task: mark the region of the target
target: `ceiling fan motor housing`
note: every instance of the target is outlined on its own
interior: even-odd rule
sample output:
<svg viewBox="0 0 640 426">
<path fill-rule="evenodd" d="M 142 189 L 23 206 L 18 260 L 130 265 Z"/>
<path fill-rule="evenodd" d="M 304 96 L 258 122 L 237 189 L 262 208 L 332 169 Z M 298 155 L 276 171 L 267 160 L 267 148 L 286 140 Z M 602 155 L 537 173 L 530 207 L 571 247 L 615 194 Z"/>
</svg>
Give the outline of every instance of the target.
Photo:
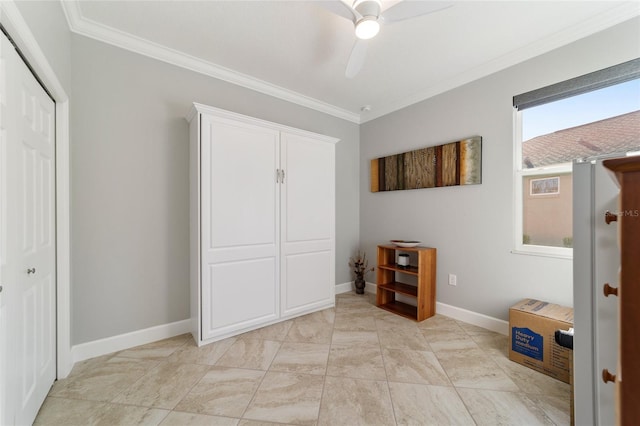
<svg viewBox="0 0 640 426">
<path fill-rule="evenodd" d="M 381 9 L 381 0 L 356 0 L 353 5 L 353 8 L 364 18 L 375 18 L 376 20 L 379 18 Z"/>
</svg>

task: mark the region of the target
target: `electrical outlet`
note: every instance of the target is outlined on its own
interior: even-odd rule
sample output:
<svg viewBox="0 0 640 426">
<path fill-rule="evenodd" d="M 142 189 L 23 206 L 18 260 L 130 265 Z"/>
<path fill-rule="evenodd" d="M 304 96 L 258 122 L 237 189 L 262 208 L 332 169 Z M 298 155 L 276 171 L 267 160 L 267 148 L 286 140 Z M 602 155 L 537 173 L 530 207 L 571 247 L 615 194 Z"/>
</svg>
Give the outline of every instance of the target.
<svg viewBox="0 0 640 426">
<path fill-rule="evenodd" d="M 456 286 L 457 284 L 457 276 L 454 274 L 449 274 L 448 279 L 448 284 L 452 286 Z"/>
</svg>

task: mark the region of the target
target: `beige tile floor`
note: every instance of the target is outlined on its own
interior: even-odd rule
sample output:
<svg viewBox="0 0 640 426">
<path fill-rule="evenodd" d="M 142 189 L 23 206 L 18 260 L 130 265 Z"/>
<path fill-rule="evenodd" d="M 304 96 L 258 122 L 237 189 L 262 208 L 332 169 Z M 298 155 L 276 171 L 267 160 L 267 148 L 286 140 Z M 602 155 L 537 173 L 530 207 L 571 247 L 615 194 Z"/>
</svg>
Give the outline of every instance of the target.
<svg viewBox="0 0 640 426">
<path fill-rule="evenodd" d="M 373 295 L 348 294 L 337 295 L 335 308 L 311 314 L 198 348 L 188 334 L 85 361 L 76 365 L 69 377 L 55 383 L 36 420 L 37 425 L 264 425 L 273 424 L 322 425 L 426 425 L 569 424 L 569 385 L 507 360 L 507 337 L 440 315 L 417 323 L 375 308 Z"/>
</svg>

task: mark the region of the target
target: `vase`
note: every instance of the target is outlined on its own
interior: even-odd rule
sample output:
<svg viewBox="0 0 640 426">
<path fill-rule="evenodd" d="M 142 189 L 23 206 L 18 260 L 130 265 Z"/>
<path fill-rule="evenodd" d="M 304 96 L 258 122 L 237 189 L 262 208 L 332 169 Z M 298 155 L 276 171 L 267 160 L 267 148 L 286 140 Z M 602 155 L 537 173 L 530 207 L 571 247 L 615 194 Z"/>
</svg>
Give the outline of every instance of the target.
<svg viewBox="0 0 640 426">
<path fill-rule="evenodd" d="M 356 294 L 364 294 L 365 285 L 365 281 L 363 276 L 361 275 L 357 275 L 355 280 L 355 284 Z"/>
</svg>

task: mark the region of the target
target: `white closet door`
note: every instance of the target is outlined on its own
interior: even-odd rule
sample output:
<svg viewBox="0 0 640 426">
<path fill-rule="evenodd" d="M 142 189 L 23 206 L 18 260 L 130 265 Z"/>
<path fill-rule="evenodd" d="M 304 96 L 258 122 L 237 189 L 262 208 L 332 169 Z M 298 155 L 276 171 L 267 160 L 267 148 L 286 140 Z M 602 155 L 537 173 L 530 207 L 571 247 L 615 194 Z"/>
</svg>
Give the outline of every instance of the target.
<svg viewBox="0 0 640 426">
<path fill-rule="evenodd" d="M 3 35 L 2 42 L 2 72 L 5 79 L 2 83 L 3 101 L 7 104 L 2 106 L 2 197 L 2 274 L 3 296 L 1 317 L 10 342 L 2 347 L 3 368 L 8 367 L 8 373 L 2 373 L 5 386 L 5 420 L 12 424 L 31 424 L 54 381 L 56 373 L 55 304 L 55 157 L 54 104 Z"/>
<path fill-rule="evenodd" d="M 299 312 L 333 303 L 335 281 L 334 264 L 335 167 L 334 144 L 295 134 L 281 133 L 282 167 L 285 173 L 284 182 L 281 186 L 282 208 L 282 254 L 281 258 L 282 288 L 281 312 L 283 316 L 293 315 Z"/>
<path fill-rule="evenodd" d="M 8 159 L 8 124 L 16 122 L 9 107 L 8 102 L 8 82 L 7 53 L 12 47 L 4 35 L 0 32 L 0 157 L 0 285 L 2 289 L 0 293 L 0 424 L 10 424 L 13 416 L 7 383 L 9 370 L 8 361 L 9 351 L 8 324 L 8 310 L 7 283 L 15 281 L 15 269 L 10 262 L 9 253 L 9 219 L 8 201 L 9 189 L 8 182 L 10 174 L 8 168 L 11 163 Z"/>
<path fill-rule="evenodd" d="M 276 178 L 279 155 L 279 132 L 220 118 L 203 115 L 201 122 L 201 196 L 202 334 L 202 340 L 223 335 L 277 318 L 279 306 L 279 266 L 277 262 L 279 239 L 279 199 Z"/>
</svg>

